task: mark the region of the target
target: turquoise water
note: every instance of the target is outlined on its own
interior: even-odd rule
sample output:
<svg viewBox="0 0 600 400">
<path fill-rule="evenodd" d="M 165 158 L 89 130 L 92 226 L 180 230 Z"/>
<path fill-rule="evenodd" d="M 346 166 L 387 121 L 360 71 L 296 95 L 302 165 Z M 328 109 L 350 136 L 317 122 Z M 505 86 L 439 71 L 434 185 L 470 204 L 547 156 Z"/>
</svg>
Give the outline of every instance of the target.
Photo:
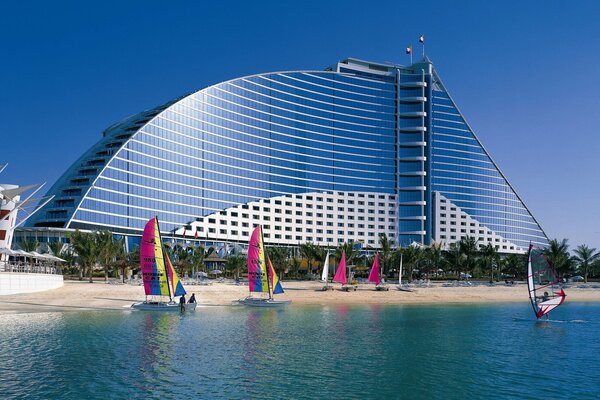
<svg viewBox="0 0 600 400">
<path fill-rule="evenodd" d="M 302 307 L 293 305 L 284 310 L 261 310 L 238 307 L 199 308 L 196 312 L 184 315 L 141 312 L 66 312 L 0 315 L 0 398 L 5 399 L 169 399 L 195 398 L 242 399 L 253 398 L 282 399 L 327 398 L 361 399 L 390 398 L 419 399 L 483 399 L 598 398 L 600 394 L 600 303 L 567 303 L 552 313 L 552 322 L 534 322 L 529 304 L 428 307 L 422 306 Z"/>
</svg>

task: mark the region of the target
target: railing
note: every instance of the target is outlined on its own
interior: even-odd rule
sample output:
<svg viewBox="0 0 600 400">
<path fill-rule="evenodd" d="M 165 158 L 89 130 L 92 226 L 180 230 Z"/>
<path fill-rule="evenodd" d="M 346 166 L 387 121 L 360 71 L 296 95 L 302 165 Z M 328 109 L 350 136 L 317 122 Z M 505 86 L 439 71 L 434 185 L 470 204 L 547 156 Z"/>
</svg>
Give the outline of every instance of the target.
<svg viewBox="0 0 600 400">
<path fill-rule="evenodd" d="M 61 275 L 62 271 L 58 267 L 51 265 L 33 264 L 23 263 L 19 263 L 0 261 L 0 272 L 28 273 L 49 274 L 54 274 Z"/>
</svg>

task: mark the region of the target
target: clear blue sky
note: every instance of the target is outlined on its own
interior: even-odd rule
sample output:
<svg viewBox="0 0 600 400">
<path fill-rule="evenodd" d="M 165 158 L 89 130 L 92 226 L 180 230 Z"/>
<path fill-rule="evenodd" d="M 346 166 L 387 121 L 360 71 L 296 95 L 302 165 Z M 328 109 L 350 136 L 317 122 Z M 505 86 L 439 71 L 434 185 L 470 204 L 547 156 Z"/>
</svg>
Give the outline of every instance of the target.
<svg viewBox="0 0 600 400">
<path fill-rule="evenodd" d="M 409 63 L 403 49 L 412 42 L 419 56 L 418 36 L 425 34 L 426 51 L 470 125 L 551 238 L 568 238 L 572 247 L 584 243 L 600 249 L 600 70 L 600 1 L 528 1 L 314 1 L 290 2 L 280 1 L 84 1 L 4 2 L 0 19 L 0 133 L 2 153 L 0 163 L 10 163 L 0 177 L 3 183 L 27 184 L 46 181 L 49 188 L 71 163 L 100 138 L 102 130 L 120 119 L 223 80 L 256 73 L 300 69 L 320 70 L 347 56 L 382 62 Z"/>
</svg>

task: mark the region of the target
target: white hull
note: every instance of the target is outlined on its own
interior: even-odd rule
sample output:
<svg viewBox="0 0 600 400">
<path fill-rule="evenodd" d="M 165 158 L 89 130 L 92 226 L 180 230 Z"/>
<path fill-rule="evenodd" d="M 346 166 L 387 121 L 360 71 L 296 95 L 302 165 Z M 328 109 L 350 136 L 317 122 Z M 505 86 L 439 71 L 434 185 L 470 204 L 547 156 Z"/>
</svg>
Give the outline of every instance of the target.
<svg viewBox="0 0 600 400">
<path fill-rule="evenodd" d="M 173 302 L 168 303 L 162 302 L 139 302 L 131 305 L 131 307 L 138 310 L 149 311 L 181 311 L 180 304 Z M 185 303 L 185 311 L 191 311 L 195 310 L 197 303 Z"/>
<path fill-rule="evenodd" d="M 397 288 L 398 290 L 408 292 L 412 292 L 415 290 L 411 288 L 410 287 L 404 286 L 399 285 Z"/>
<path fill-rule="evenodd" d="M 340 290 L 345 291 L 355 291 L 357 290 L 357 286 L 355 285 L 343 285 L 340 289 Z"/>
<path fill-rule="evenodd" d="M 377 285 L 376 287 L 375 285 L 375 290 L 378 291 L 389 291 L 389 287 L 386 285 Z"/>
<path fill-rule="evenodd" d="M 263 298 L 256 298 L 249 297 L 236 301 L 240 304 L 255 307 L 279 307 L 289 305 L 291 302 L 291 300 L 278 300 Z"/>
</svg>

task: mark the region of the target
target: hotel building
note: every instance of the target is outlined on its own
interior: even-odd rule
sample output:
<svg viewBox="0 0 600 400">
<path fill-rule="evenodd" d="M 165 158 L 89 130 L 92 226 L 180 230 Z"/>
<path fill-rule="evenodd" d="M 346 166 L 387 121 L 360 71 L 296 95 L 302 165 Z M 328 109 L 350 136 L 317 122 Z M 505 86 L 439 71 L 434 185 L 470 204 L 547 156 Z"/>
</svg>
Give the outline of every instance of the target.
<svg viewBox="0 0 600 400">
<path fill-rule="evenodd" d="M 426 58 L 407 67 L 346 59 L 322 71 L 298 71 L 263 73 L 218 83 L 133 116 L 105 129 L 99 142 L 81 156 L 48 191 L 54 198 L 18 232 L 20 239 L 64 237 L 64 230 L 108 230 L 128 237 L 130 245 L 138 241 L 146 221 L 157 214 L 165 235 L 201 241 L 246 243 L 254 225 L 262 223 L 266 244 L 295 245 L 307 242 L 325 246 L 351 242 L 376 249 L 380 233 L 402 246 L 415 242 L 427 245 L 434 241 L 449 244 L 468 235 L 477 239 L 480 246 L 492 243 L 501 253 L 524 252 L 529 244 L 546 245 L 547 236 L 466 121 L 430 61 Z"/>
</svg>

